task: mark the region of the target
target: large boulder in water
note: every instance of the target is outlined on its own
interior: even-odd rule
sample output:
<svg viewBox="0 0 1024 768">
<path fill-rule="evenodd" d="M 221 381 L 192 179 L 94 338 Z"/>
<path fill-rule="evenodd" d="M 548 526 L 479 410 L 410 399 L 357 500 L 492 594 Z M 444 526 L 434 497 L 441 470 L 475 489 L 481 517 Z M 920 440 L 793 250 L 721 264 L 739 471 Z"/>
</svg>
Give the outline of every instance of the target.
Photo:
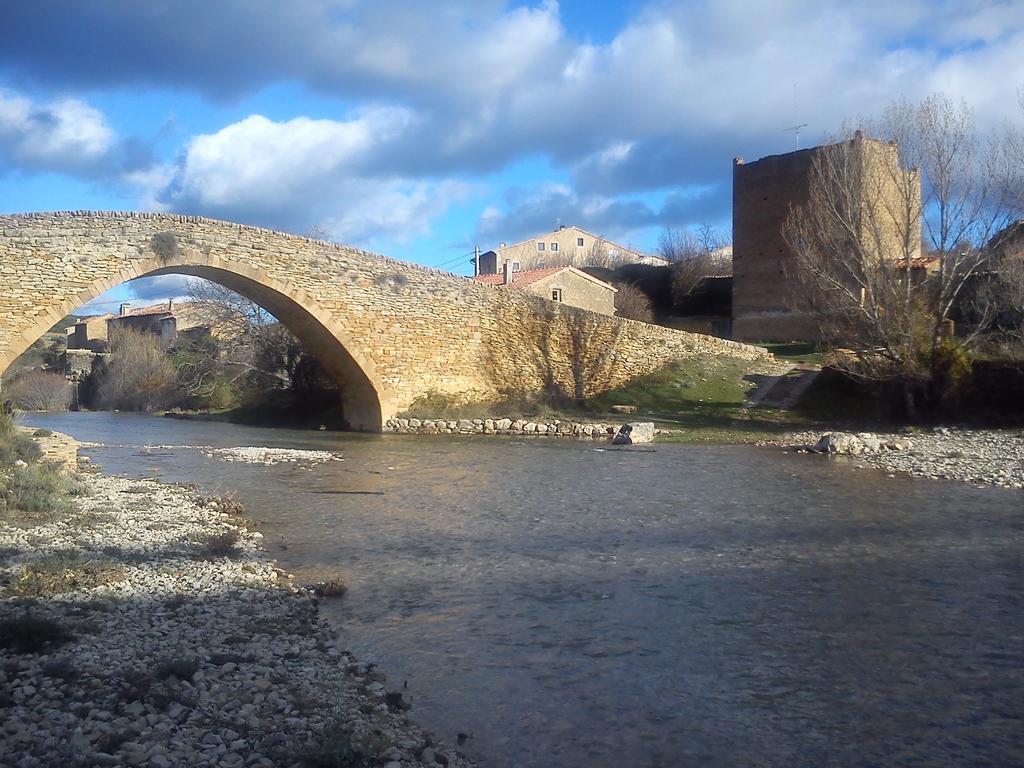
<svg viewBox="0 0 1024 768">
<path fill-rule="evenodd" d="M 655 428 L 653 422 L 630 422 L 622 425 L 617 433 L 613 438 L 612 443 L 616 445 L 625 445 L 643 443 L 649 443 L 654 440 Z"/>
</svg>

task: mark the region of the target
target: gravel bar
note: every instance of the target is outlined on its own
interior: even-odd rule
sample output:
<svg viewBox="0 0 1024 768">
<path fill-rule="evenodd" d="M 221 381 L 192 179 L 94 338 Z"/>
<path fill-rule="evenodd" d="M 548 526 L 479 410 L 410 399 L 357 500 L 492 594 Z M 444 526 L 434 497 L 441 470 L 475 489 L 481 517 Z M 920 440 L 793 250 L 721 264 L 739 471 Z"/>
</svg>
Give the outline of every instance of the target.
<svg viewBox="0 0 1024 768">
<path fill-rule="evenodd" d="M 909 441 L 908 449 L 892 452 L 886 451 L 842 457 L 859 465 L 876 468 L 892 474 L 901 473 L 933 479 L 941 479 L 1019 489 L 1024 488 L 1024 430 L 986 430 L 947 428 L 943 427 L 928 431 L 919 430 L 910 433 L 892 434 L 874 433 L 882 441 Z M 821 436 L 820 432 L 799 432 L 761 444 L 793 450 L 806 450 L 817 443 Z"/>
<path fill-rule="evenodd" d="M 338 647 L 334 631 L 319 618 L 316 596 L 296 586 L 264 556 L 259 534 L 188 488 L 95 474 L 84 481 L 88 490 L 68 512 L 30 525 L 0 522 L 0 638 L 0 766 L 216 766 L 226 768 L 290 766 L 464 767 L 473 764 L 454 749 L 437 742 L 405 716 L 406 699 L 386 685 L 385 675 Z"/>
</svg>

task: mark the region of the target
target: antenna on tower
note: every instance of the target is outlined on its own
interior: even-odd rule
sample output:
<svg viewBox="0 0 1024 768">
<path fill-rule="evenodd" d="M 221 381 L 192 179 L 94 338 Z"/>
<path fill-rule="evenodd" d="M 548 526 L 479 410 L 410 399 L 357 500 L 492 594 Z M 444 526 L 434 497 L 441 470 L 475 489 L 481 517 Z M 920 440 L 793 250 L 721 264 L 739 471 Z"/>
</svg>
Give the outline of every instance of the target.
<svg viewBox="0 0 1024 768">
<path fill-rule="evenodd" d="M 796 150 L 800 150 L 800 131 L 802 128 L 809 127 L 807 123 L 799 124 L 799 117 L 797 105 L 797 87 L 794 82 L 793 89 L 794 111 L 794 121 L 796 124 L 783 130 L 782 132 L 794 132 L 795 138 Z"/>
</svg>

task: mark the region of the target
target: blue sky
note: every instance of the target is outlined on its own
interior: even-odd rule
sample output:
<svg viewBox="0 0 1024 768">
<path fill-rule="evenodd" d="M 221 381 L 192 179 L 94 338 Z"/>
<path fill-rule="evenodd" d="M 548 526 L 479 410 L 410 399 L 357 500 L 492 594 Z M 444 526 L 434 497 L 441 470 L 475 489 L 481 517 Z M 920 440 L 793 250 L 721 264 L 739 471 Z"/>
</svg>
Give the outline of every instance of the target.
<svg viewBox="0 0 1024 768">
<path fill-rule="evenodd" d="M 994 129 L 1018 113 L 1016 93 L 1024 84 L 1024 2 L 737 0 L 698 2 L 500 2 L 496 0 L 441 0 L 430 4 L 399 0 L 180 0 L 175 3 L 110 0 L 15 0 L 4 7 L 5 43 L 0 49 L 0 211 L 127 209 L 194 213 L 303 233 L 318 228 L 334 239 L 396 257 L 465 273 L 474 243 L 486 248 L 573 223 L 643 250 L 653 250 L 664 227 L 729 226 L 732 156 L 752 158 L 791 150 L 793 121 L 807 123 L 802 144 L 820 143 L 847 121 L 878 114 L 895 98 L 917 99 L 938 91 L 970 103 L 981 126 Z M 174 277 L 133 283 L 102 300 L 162 298 L 181 289 Z"/>
</svg>

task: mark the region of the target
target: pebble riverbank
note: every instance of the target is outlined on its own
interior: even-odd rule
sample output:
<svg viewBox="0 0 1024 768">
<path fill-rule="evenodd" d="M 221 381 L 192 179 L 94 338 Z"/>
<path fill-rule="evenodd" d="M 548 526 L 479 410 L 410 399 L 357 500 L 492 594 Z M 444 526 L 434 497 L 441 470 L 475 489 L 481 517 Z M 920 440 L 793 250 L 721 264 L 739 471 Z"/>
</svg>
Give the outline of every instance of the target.
<svg viewBox="0 0 1024 768">
<path fill-rule="evenodd" d="M 944 428 L 928 431 L 916 431 L 911 434 L 874 434 L 882 443 L 904 443 L 908 446 L 898 451 L 881 451 L 841 457 L 860 466 L 876 468 L 892 474 L 901 473 L 933 479 L 942 479 L 1020 489 L 1024 487 L 1024 430 L 983 430 Z M 821 436 L 821 432 L 797 432 L 762 444 L 797 451 L 808 451 L 817 444 Z"/>
<path fill-rule="evenodd" d="M 182 766 L 230 768 L 301 766 L 469 767 L 472 763 L 452 748 L 438 742 L 405 717 L 406 701 L 379 671 L 339 648 L 333 630 L 318 617 L 317 599 L 310 591 L 296 587 L 263 555 L 260 533 L 246 529 L 243 521 L 222 511 L 228 507 L 181 486 L 93 475 L 83 479 L 84 491 L 69 510 L 32 523 L 0 524 L 0 765 L 24 768 L 39 766 Z"/>
</svg>

